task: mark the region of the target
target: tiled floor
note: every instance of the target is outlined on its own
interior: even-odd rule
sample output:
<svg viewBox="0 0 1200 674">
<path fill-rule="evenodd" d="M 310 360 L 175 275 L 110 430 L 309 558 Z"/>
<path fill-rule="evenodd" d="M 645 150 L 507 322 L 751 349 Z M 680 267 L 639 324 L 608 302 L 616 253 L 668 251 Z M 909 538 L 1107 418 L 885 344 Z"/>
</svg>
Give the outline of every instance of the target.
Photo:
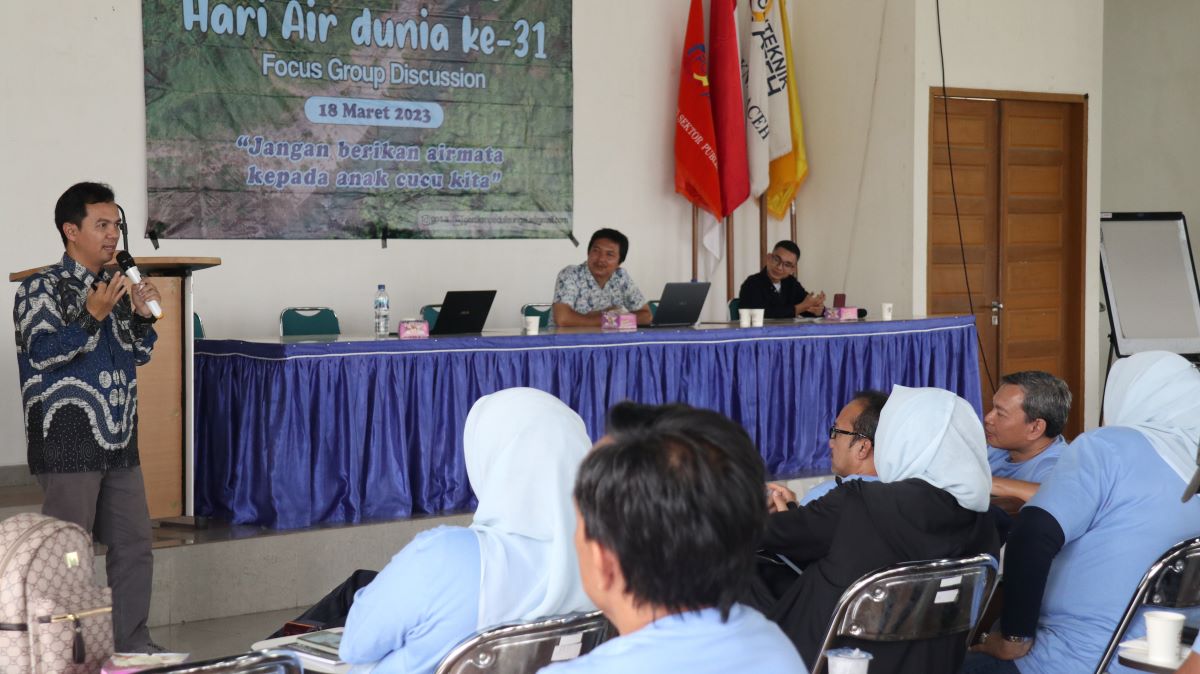
<svg viewBox="0 0 1200 674">
<path fill-rule="evenodd" d="M 192 622 L 160 627 L 150 629 L 153 640 L 170 652 L 183 652 L 191 654 L 189 660 L 194 661 L 248 652 L 252 644 L 266 638 L 290 619 L 300 614 L 302 609 L 283 610 L 219 619 Z"/>
</svg>

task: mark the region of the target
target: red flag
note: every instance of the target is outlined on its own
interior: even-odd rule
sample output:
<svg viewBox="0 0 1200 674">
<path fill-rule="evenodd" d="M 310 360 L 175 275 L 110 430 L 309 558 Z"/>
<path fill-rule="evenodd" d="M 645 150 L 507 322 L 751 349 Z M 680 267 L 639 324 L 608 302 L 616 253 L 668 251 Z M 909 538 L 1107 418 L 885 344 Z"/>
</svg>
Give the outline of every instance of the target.
<svg viewBox="0 0 1200 674">
<path fill-rule="evenodd" d="M 692 0 L 683 50 L 678 98 L 675 140 L 675 190 L 693 203 L 719 218 L 723 216 L 718 168 L 718 162 L 708 75 L 708 56 L 704 40 L 703 11 L 701 0 Z"/>
<path fill-rule="evenodd" d="M 718 151 L 720 180 L 723 212 L 727 215 L 748 198 L 750 190 L 745 121 L 745 100 L 743 93 L 735 14 L 736 0 L 711 0 L 710 32 L 711 54 L 710 65 L 713 111 Z"/>
</svg>

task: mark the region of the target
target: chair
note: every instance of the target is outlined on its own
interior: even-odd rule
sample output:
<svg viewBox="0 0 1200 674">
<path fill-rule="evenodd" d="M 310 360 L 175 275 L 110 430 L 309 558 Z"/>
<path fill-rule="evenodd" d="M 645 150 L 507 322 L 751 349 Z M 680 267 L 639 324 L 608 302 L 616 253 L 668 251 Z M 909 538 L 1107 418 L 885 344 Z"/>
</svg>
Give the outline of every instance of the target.
<svg viewBox="0 0 1200 674">
<path fill-rule="evenodd" d="M 280 313 L 280 336 L 333 335 L 340 335 L 340 325 L 335 312 L 327 307 L 287 307 Z"/>
<path fill-rule="evenodd" d="M 826 653 L 838 637 L 846 636 L 870 641 L 891 642 L 927 639 L 962 633 L 965 641 L 979 618 L 993 591 L 997 575 L 997 563 L 990 555 L 982 554 L 974 557 L 900 563 L 867 574 L 850 586 L 840 598 L 811 674 L 820 674 L 826 666 Z"/>
<path fill-rule="evenodd" d="M 421 307 L 419 311 L 422 319 L 426 321 L 431 331 L 434 328 L 442 306 L 441 304 L 429 304 Z"/>
<path fill-rule="evenodd" d="M 201 319 L 198 314 L 194 312 L 193 315 L 193 339 L 203 339 L 205 335 Z"/>
<path fill-rule="evenodd" d="M 1153 563 L 1136 588 L 1125 612 L 1122 616 L 1104 653 L 1095 671 L 1096 674 L 1103 674 L 1116 652 L 1120 642 L 1139 610 L 1145 607 L 1153 607 L 1173 609 L 1199 607 L 1200 603 L 1200 537 L 1179 542 L 1166 551 L 1158 560 Z"/>
<path fill-rule="evenodd" d="M 729 319 L 731 321 L 738 321 L 740 317 L 739 312 L 740 302 L 740 298 L 735 298 L 728 301 Z"/>
<path fill-rule="evenodd" d="M 661 300 L 648 300 L 648 306 L 651 312 L 652 318 L 655 317 Z"/>
<path fill-rule="evenodd" d="M 526 317 L 536 316 L 539 317 L 539 327 L 544 328 L 548 327 L 552 309 L 552 303 L 532 303 L 521 306 L 521 316 Z"/>
<path fill-rule="evenodd" d="M 476 674 L 486 672 L 501 674 L 535 671 L 555 661 L 566 660 L 585 654 L 608 639 L 613 631 L 611 625 L 600 611 L 557 616 L 524 623 L 511 623 L 486 629 L 460 643 L 445 656 L 434 674 Z"/>
<path fill-rule="evenodd" d="M 261 651 L 222 658 L 141 670 L 141 674 L 303 674 L 303 667 L 295 654 L 281 651 Z"/>
</svg>

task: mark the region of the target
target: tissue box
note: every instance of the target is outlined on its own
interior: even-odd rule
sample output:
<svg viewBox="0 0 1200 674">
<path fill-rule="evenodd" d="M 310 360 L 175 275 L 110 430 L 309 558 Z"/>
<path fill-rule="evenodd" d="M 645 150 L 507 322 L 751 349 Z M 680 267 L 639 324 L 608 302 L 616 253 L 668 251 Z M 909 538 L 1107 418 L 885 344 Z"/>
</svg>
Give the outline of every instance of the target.
<svg viewBox="0 0 1200 674">
<path fill-rule="evenodd" d="M 602 322 L 601 326 L 603 330 L 636 330 L 637 326 L 636 314 L 630 313 L 619 313 L 614 311 L 612 312 L 604 312 L 602 315 Z"/>
<path fill-rule="evenodd" d="M 429 337 L 429 325 L 425 320 L 417 319 L 403 319 L 398 326 L 398 335 L 400 339 L 417 339 Z"/>
<path fill-rule="evenodd" d="M 858 307 L 834 307 L 827 309 L 826 318 L 832 320 L 858 320 Z"/>
</svg>

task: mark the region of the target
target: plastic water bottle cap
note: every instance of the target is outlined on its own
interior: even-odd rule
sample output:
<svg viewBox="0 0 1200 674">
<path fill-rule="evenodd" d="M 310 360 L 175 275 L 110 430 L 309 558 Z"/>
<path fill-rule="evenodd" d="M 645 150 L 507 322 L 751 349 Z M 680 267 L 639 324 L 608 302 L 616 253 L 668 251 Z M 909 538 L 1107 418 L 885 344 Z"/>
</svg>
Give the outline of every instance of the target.
<svg viewBox="0 0 1200 674">
<path fill-rule="evenodd" d="M 378 284 L 378 290 L 384 290 L 385 288 L 385 284 Z"/>
</svg>

